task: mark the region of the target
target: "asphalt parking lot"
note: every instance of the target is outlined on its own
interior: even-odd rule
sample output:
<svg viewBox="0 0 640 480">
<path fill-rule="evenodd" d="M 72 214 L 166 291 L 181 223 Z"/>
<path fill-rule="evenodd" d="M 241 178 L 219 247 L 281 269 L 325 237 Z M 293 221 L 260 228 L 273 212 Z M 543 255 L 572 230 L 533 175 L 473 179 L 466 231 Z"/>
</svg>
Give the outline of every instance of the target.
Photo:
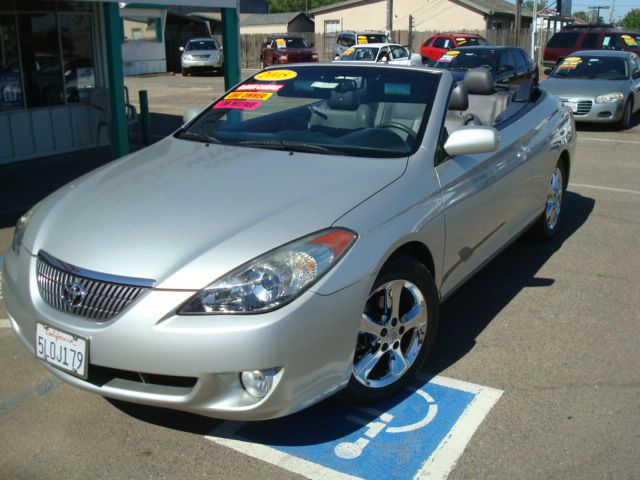
<svg viewBox="0 0 640 480">
<path fill-rule="evenodd" d="M 517 241 L 445 303 L 439 338 L 424 373 L 486 387 L 501 393 L 476 421 L 463 446 L 439 476 L 454 479 L 481 478 L 638 478 L 640 467 L 640 318 L 640 114 L 631 130 L 620 132 L 605 127 L 579 126 L 578 146 L 572 169 L 562 232 L 551 242 L 543 245 Z M 267 436 L 271 423 L 243 434 L 254 443 L 239 444 L 218 439 L 231 423 L 171 411 L 110 401 L 59 383 L 23 348 L 10 329 L 0 293 L 0 477 L 9 479 L 56 478 L 301 478 L 297 472 L 316 478 L 331 478 L 331 471 L 297 468 L 291 457 L 275 456 L 260 447 L 274 440 Z M 202 106 L 223 92 L 221 77 L 161 76 L 126 80 L 134 101 L 140 88 L 148 89 L 153 120 L 165 122 L 168 132 L 188 107 Z M 313 414 L 320 418 L 344 407 L 331 399 L 296 423 L 298 437 L 278 440 L 283 451 L 297 442 L 311 449 L 336 440 L 330 429 L 320 435 Z M 394 443 L 382 434 L 367 439 L 400 457 L 405 451 L 402 438 Z M 377 474 L 409 479 L 414 475 L 396 470 L 392 461 Z M 10 246 L 12 228 L 0 229 L 0 253 Z M 429 456 L 418 447 L 410 451 L 422 462 Z"/>
</svg>

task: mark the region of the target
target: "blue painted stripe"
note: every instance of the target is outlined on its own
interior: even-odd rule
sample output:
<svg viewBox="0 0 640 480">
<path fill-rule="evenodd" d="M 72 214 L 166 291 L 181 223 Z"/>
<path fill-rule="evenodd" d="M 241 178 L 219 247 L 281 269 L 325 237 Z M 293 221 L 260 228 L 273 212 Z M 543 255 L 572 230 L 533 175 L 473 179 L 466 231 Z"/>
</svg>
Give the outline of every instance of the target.
<svg viewBox="0 0 640 480">
<path fill-rule="evenodd" d="M 23 402 L 27 400 L 44 396 L 64 383 L 56 377 L 52 377 L 45 380 L 36 386 L 29 389 L 23 392 L 16 397 L 0 401 L 0 416 L 6 413 Z"/>
</svg>

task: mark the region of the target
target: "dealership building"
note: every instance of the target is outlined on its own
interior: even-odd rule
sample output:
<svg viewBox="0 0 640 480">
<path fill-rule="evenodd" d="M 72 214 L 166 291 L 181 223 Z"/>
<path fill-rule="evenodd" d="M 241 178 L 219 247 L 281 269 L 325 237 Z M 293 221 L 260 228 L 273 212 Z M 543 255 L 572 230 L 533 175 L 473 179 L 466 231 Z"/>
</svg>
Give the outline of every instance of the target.
<svg viewBox="0 0 640 480">
<path fill-rule="evenodd" d="M 160 13 L 157 17 L 149 16 L 137 25 L 124 24 L 118 1 L 0 0 L 0 164 L 4 164 L 87 149 L 110 144 L 118 157 L 129 152 L 129 147 L 123 75 L 122 45 L 126 27 L 130 30 L 127 34 L 160 41 L 165 19 Z M 225 62 L 225 84 L 229 86 L 239 81 L 239 36 L 237 0 L 154 0 L 153 4 L 127 4 L 128 9 L 137 7 L 143 11 L 160 11 L 166 6 L 218 7 L 221 11 Z"/>
</svg>

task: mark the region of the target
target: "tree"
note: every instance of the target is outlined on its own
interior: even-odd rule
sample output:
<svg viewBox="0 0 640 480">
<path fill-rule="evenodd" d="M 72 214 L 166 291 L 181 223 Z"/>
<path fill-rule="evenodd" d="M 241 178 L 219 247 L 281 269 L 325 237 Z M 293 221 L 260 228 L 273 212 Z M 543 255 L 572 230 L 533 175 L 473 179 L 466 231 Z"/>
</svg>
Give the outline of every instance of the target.
<svg viewBox="0 0 640 480">
<path fill-rule="evenodd" d="M 640 9 L 636 8 L 637 9 L 632 9 L 626 14 L 621 23 L 623 27 L 630 29 L 636 30 L 640 30 Z"/>
<path fill-rule="evenodd" d="M 269 13 L 294 12 L 302 12 L 330 4 L 335 3 L 340 0 L 270 0 Z"/>
<path fill-rule="evenodd" d="M 573 13 L 573 16 L 586 22 L 590 22 L 590 15 L 587 13 L 583 11 L 578 11 Z"/>
<path fill-rule="evenodd" d="M 524 0 L 522 4 L 524 8 L 532 12 L 533 12 L 534 8 L 534 0 Z M 547 8 L 548 4 L 547 0 L 538 0 L 537 5 L 537 11 L 543 10 L 543 9 Z"/>
</svg>

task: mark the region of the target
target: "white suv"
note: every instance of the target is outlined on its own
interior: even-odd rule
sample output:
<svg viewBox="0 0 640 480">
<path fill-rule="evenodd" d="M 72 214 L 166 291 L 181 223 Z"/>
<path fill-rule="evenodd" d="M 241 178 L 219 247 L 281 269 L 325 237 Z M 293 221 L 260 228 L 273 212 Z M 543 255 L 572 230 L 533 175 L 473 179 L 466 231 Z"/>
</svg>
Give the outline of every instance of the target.
<svg viewBox="0 0 640 480">
<path fill-rule="evenodd" d="M 339 58 L 345 50 L 357 44 L 376 43 L 389 43 L 389 40 L 387 36 L 384 32 L 374 31 L 364 31 L 360 32 L 354 31 L 343 31 L 338 33 L 338 34 L 334 48 L 334 59 Z"/>
</svg>

